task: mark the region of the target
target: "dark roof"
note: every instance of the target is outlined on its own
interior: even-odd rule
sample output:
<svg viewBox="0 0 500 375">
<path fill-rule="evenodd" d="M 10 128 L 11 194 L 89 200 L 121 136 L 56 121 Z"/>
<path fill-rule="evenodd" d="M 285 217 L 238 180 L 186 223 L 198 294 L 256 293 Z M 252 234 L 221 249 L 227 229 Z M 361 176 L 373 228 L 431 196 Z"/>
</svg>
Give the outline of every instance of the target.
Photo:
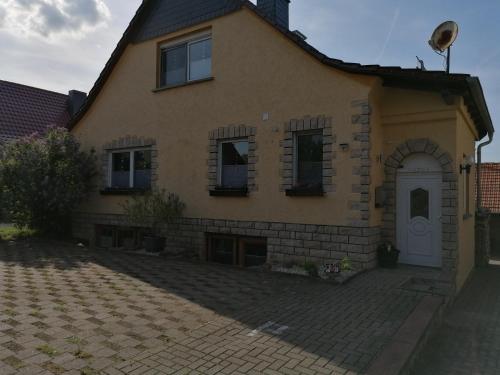
<svg viewBox="0 0 500 375">
<path fill-rule="evenodd" d="M 350 63 L 337 59 L 330 58 L 316 49 L 294 33 L 272 21 L 251 2 L 247 0 L 144 0 L 141 4 L 89 94 L 86 102 L 70 123 L 70 128 L 76 125 L 93 103 L 110 74 L 114 66 L 118 61 L 128 44 L 143 41 L 215 18 L 225 15 L 245 7 L 253 11 L 300 47 L 325 64 L 348 73 L 369 75 L 379 77 L 384 81 L 384 85 L 389 86 L 439 92 L 445 95 L 462 95 L 479 132 L 479 138 L 483 138 L 487 134 L 493 134 L 494 129 L 479 79 L 466 74 L 447 74 L 441 71 L 424 71 L 417 69 L 404 69 L 400 67 L 384 67 L 377 65 L 363 65 L 356 63 Z"/>
<path fill-rule="evenodd" d="M 482 207 L 489 209 L 493 213 L 500 214 L 500 163 L 482 163 L 480 168 L 481 190 L 481 195 Z"/>
<path fill-rule="evenodd" d="M 35 133 L 43 133 L 49 126 L 66 126 L 70 119 L 67 109 L 67 104 L 68 96 L 63 94 L 10 82 L 0 80 L 0 143 Z"/>
</svg>

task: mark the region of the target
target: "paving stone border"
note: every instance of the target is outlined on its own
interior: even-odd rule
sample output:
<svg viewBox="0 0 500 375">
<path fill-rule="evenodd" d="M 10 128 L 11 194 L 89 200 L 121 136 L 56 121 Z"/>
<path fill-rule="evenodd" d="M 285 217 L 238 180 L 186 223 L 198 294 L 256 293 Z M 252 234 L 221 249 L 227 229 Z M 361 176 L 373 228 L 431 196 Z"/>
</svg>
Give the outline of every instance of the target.
<svg viewBox="0 0 500 375">
<path fill-rule="evenodd" d="M 410 139 L 396 147 L 392 154 L 385 160 L 385 178 L 384 189 L 386 193 L 386 199 L 383 218 L 382 233 L 382 239 L 395 243 L 396 237 L 396 180 L 397 170 L 405 158 L 416 153 L 424 153 L 433 156 L 440 164 L 443 172 L 442 195 L 442 263 L 443 278 L 453 280 L 456 274 L 458 254 L 457 236 L 458 196 L 457 176 L 453 170 L 453 160 L 449 154 L 433 141 L 426 138 L 420 139 Z"/>
<path fill-rule="evenodd" d="M 216 188 L 218 184 L 218 164 L 219 142 L 221 141 L 235 139 L 248 139 L 248 191 L 250 192 L 259 190 L 255 180 L 257 175 L 256 164 L 258 160 L 256 155 L 257 145 L 256 138 L 257 128 L 243 125 L 238 126 L 232 126 L 220 127 L 209 132 L 208 158 L 207 162 L 208 166 L 208 171 L 207 175 L 208 179 L 208 183 L 207 190 L 212 190 Z"/>
<path fill-rule="evenodd" d="M 336 139 L 332 129 L 332 117 L 321 116 L 305 116 L 300 119 L 292 119 L 284 123 L 284 137 L 280 144 L 282 150 L 282 154 L 280 158 L 282 164 L 282 168 L 280 174 L 282 182 L 279 190 L 283 192 L 293 187 L 294 179 L 294 134 L 305 131 L 316 130 L 322 130 L 323 134 L 323 190 L 327 193 L 331 193 L 336 191 L 336 186 L 333 182 L 333 178 L 336 174 L 336 170 L 332 163 L 336 158 L 336 152 L 335 147 Z"/>
<path fill-rule="evenodd" d="M 267 239 L 268 261 L 274 264 L 286 264 L 291 263 L 302 264 L 310 262 L 320 265 L 339 261 L 348 256 L 357 269 L 370 269 L 376 267 L 376 249 L 381 240 L 380 227 L 367 227 L 367 228 L 256 221 L 243 221 L 212 219 L 183 218 L 163 229 L 167 240 L 166 252 L 170 254 L 182 254 L 204 258 L 206 239 L 206 234 L 223 234 L 250 237 L 259 237 Z M 73 216 L 73 234 L 75 238 L 85 239 L 95 244 L 95 225 L 126 226 L 130 224 L 125 216 L 121 215 L 79 213 Z"/>
<path fill-rule="evenodd" d="M 100 158 L 101 162 L 101 169 L 102 173 L 101 188 L 104 189 L 109 186 L 109 161 L 111 152 L 123 149 L 124 150 L 136 148 L 146 148 L 151 150 L 151 183 L 152 187 L 156 187 L 158 180 L 158 150 L 156 140 L 152 138 L 139 137 L 127 135 L 127 136 L 105 143 L 102 148 L 102 153 Z"/>
</svg>

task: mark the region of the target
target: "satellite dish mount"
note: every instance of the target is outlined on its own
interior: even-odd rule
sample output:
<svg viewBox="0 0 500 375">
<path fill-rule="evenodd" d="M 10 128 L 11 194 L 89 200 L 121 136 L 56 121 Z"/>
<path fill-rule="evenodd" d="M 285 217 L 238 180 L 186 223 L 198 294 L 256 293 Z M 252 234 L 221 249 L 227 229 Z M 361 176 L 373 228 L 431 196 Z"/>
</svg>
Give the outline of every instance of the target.
<svg viewBox="0 0 500 375">
<path fill-rule="evenodd" d="M 451 47 L 457 38 L 459 29 L 457 24 L 453 21 L 446 21 L 437 27 L 433 33 L 430 40 L 429 39 L 429 44 L 433 50 L 437 53 L 442 56 L 445 51 L 447 52 L 446 57 L 446 74 L 450 72 L 451 51 Z"/>
</svg>

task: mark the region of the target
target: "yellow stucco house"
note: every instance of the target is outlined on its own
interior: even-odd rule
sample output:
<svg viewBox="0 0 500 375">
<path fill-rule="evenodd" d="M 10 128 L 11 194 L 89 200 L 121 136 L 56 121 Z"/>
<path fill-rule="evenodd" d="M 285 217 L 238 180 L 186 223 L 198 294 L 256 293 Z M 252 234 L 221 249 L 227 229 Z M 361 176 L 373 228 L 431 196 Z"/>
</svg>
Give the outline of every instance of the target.
<svg viewBox="0 0 500 375">
<path fill-rule="evenodd" d="M 156 187 L 177 193 L 188 207 L 174 234 L 168 230 L 167 252 L 189 252 L 203 259 L 250 265 L 265 261 L 328 264 L 348 256 L 359 269 L 376 267 L 376 247 L 387 240 L 401 250 L 400 263 L 439 268 L 442 281 L 449 283 L 454 292 L 462 286 L 474 265 L 474 167 L 470 168 L 475 152 L 475 142 L 494 131 L 478 78 L 467 75 L 347 63 L 326 56 L 307 43 L 302 34 L 288 30 L 288 0 L 259 0 L 256 5 L 246 0 L 144 0 L 89 95 L 87 102 L 69 126 L 84 148 L 97 150 L 103 166 L 100 186 L 74 216 L 74 235 L 99 245 L 100 237 L 108 238 L 107 246 L 122 246 L 126 239 L 135 238 L 134 228 L 128 228 L 121 204 L 129 195 Z"/>
</svg>

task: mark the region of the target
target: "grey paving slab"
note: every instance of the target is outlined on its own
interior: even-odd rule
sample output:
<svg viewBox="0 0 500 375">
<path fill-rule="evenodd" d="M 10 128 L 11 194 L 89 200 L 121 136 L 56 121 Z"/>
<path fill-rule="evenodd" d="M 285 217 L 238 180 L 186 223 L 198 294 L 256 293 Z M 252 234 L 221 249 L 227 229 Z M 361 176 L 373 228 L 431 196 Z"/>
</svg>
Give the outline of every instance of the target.
<svg viewBox="0 0 500 375">
<path fill-rule="evenodd" d="M 114 252 L 97 252 L 59 243 L 24 242 L 15 244 L 0 244 L 0 373 L 105 374 L 235 373 L 324 374 L 358 374 L 363 372 L 392 337 L 422 298 L 424 294 L 401 289 L 411 274 L 406 270 L 377 270 L 363 274 L 343 286 L 301 277 L 237 269 L 229 267 L 165 258 L 147 257 Z"/>
<path fill-rule="evenodd" d="M 441 327 L 433 336 L 420 355 L 411 373 L 415 375 L 439 374 L 446 375 L 489 375 L 500 374 L 500 267 L 478 268 L 449 311 L 445 312 L 444 321 Z"/>
</svg>

